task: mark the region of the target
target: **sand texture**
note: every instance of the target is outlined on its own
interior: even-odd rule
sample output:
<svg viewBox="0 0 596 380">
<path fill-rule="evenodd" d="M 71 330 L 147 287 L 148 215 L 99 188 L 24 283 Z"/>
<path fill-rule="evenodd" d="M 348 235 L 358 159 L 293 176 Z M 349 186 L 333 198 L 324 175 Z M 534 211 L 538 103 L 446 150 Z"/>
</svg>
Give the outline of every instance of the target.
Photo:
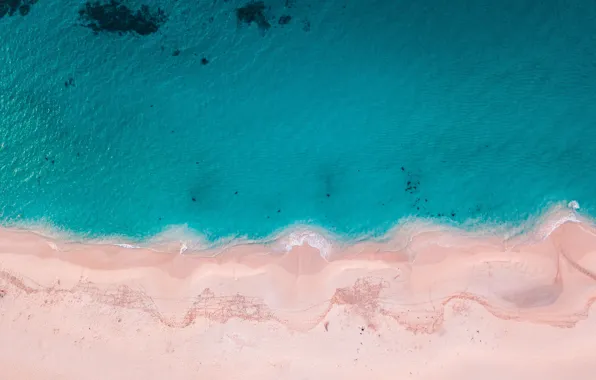
<svg viewBox="0 0 596 380">
<path fill-rule="evenodd" d="M 130 249 L 109 245 L 90 245 L 62 242 L 28 232 L 9 230 L 0 231 L 0 378 L 8 379 L 323 379 L 594 379 L 596 368 L 596 319 L 590 309 L 596 294 L 596 230 L 587 222 L 546 223 L 532 233 L 509 239 L 444 231 L 428 231 L 378 242 L 333 248 L 324 255 L 307 243 L 279 253 L 279 246 L 249 244 L 192 254 L 168 253 L 147 249 Z"/>
</svg>

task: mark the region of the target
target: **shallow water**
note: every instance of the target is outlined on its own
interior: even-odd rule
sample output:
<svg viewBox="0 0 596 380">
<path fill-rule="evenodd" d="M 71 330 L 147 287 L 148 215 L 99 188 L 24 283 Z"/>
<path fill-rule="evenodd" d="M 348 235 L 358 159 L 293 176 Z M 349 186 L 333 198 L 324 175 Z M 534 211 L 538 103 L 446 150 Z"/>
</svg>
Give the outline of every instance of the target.
<svg viewBox="0 0 596 380">
<path fill-rule="evenodd" d="M 590 1 L 471 0 L 463 1 L 338 1 L 332 2 L 266 1 L 271 28 L 263 32 L 257 25 L 238 25 L 235 11 L 245 1 L 155 2 L 169 17 L 156 34 L 143 35 L 94 32 L 80 24 L 80 2 L 47 0 L 31 5 L 29 14 L 0 17 L 0 147 L 0 215 L 5 224 L 40 223 L 87 236 L 115 235 L 143 239 L 173 225 L 184 225 L 211 240 L 231 235 L 259 239 L 295 222 L 316 225 L 343 237 L 381 234 L 404 217 L 435 218 L 440 224 L 470 221 L 519 224 L 555 202 L 576 199 L 588 215 L 596 212 L 593 191 L 596 182 L 594 141 L 596 60 L 596 5 Z M 278 19 L 290 14 L 290 22 L 281 26 Z M 141 2 L 127 3 L 135 9 Z"/>
</svg>

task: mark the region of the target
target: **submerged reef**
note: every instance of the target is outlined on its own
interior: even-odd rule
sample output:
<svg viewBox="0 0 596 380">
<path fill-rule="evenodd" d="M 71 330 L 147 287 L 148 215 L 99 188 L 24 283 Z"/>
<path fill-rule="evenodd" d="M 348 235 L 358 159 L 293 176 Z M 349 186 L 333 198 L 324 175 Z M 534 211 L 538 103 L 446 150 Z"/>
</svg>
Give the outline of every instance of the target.
<svg viewBox="0 0 596 380">
<path fill-rule="evenodd" d="M 291 21 L 292 17 L 288 15 L 283 15 L 279 17 L 278 24 L 282 25 L 286 25 L 287 24 Z"/>
<path fill-rule="evenodd" d="M 37 0 L 0 0 L 0 19 L 7 15 L 12 16 L 18 13 L 22 16 L 26 16 L 30 12 L 31 6 L 37 2 Z"/>
<path fill-rule="evenodd" d="M 86 2 L 85 6 L 79 10 L 79 14 L 82 19 L 86 21 L 85 27 L 92 29 L 95 33 L 104 32 L 116 32 L 120 34 L 131 32 L 144 36 L 157 32 L 162 25 L 166 22 L 167 18 L 164 11 L 159 8 L 153 11 L 146 5 L 142 5 L 136 12 L 120 2 L 116 0 L 110 0 L 109 2 L 91 1 Z"/>
<path fill-rule="evenodd" d="M 264 13 L 266 9 L 266 7 L 263 1 L 253 1 L 245 5 L 236 9 L 236 14 L 238 25 L 243 23 L 248 24 L 256 23 L 261 31 L 266 31 L 271 28 L 271 25 Z"/>
</svg>

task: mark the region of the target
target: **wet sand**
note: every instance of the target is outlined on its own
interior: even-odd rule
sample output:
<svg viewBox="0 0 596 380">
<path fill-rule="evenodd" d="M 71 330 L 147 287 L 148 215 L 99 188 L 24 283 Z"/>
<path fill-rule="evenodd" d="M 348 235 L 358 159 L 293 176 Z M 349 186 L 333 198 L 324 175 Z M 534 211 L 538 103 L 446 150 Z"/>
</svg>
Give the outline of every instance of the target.
<svg viewBox="0 0 596 380">
<path fill-rule="evenodd" d="M 596 368 L 596 319 L 591 305 L 596 298 L 596 228 L 586 221 L 558 223 L 562 216 L 554 214 L 530 234 L 507 239 L 496 236 L 474 236 L 457 231 L 402 232 L 383 242 L 330 247 L 323 255 L 307 242 L 280 253 L 281 244 L 249 244 L 191 254 L 159 252 L 155 249 L 129 249 L 108 245 L 90 245 L 62 242 L 24 231 L 0 230 L 0 377 L 7 379 L 325 379 L 504 379 L 593 379 Z"/>
</svg>

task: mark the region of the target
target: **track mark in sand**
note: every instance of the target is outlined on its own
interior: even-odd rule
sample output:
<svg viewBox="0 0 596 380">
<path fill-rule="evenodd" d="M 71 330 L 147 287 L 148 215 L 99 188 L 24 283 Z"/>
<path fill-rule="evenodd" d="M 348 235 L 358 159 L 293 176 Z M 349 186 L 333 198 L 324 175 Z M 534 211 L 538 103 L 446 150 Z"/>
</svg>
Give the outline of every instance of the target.
<svg viewBox="0 0 596 380">
<path fill-rule="evenodd" d="M 88 298 L 97 303 L 132 310 L 137 310 L 145 313 L 167 326 L 174 328 L 183 328 L 189 326 L 198 318 L 203 318 L 220 323 L 224 323 L 234 318 L 250 321 L 262 322 L 272 320 L 283 321 L 277 318 L 271 310 L 258 298 L 244 296 L 239 294 L 228 296 L 217 296 L 208 288 L 196 297 L 192 305 L 180 321 L 170 318 L 166 318 L 158 309 L 153 299 L 143 291 L 135 290 L 126 285 L 105 289 L 101 289 L 89 282 L 81 281 L 75 286 L 70 289 L 59 289 L 55 287 L 29 286 L 22 280 L 10 273 L 3 270 L 0 274 L 0 284 L 4 283 L 22 293 L 29 295 L 39 295 L 43 297 L 42 306 L 50 306 L 62 302 L 67 302 L 66 297 L 71 296 L 80 302 Z"/>
<path fill-rule="evenodd" d="M 389 287 L 388 283 L 381 280 L 374 282 L 369 279 L 358 279 L 352 287 L 337 289 L 334 296 L 330 301 L 331 306 L 336 305 L 346 305 L 350 311 L 364 318 L 367 322 L 369 328 L 376 330 L 374 319 L 375 315 L 381 310 L 379 302 L 380 298 L 380 294 L 382 290 Z"/>
<path fill-rule="evenodd" d="M 192 305 L 179 322 L 171 318 L 167 318 L 159 311 L 152 298 L 142 291 L 138 291 L 126 286 L 121 286 L 115 289 L 106 291 L 99 289 L 90 283 L 80 284 L 77 288 L 84 289 L 84 294 L 88 295 L 96 302 L 117 307 L 145 312 L 165 325 L 174 328 L 184 328 L 190 325 L 198 318 L 204 318 L 214 322 L 225 323 L 231 319 L 235 318 L 247 321 L 263 322 L 277 319 L 271 310 L 259 299 L 238 294 L 230 296 L 217 296 L 207 287 L 200 295 L 196 296 Z"/>
<path fill-rule="evenodd" d="M 0 271 L 0 299 L 8 294 L 23 294 L 34 297 L 40 297 L 41 306 L 50 308 L 63 303 L 86 303 L 90 302 L 111 306 L 117 308 L 139 311 L 148 315 L 160 323 L 171 328 L 184 328 L 192 325 L 197 318 L 223 324 L 233 319 L 255 322 L 277 322 L 293 330 L 308 331 L 322 323 L 325 331 L 329 331 L 328 316 L 332 309 L 340 307 L 349 315 L 354 315 L 364 319 L 368 328 L 375 331 L 378 325 L 378 318 L 385 317 L 395 322 L 412 333 L 430 333 L 440 332 L 445 319 L 445 309 L 449 307 L 457 314 L 466 316 L 472 303 L 479 304 L 496 317 L 505 320 L 533 322 L 559 327 L 573 327 L 578 321 L 586 318 L 590 308 L 596 297 L 589 298 L 579 312 L 569 312 L 568 316 L 548 319 L 537 314 L 531 318 L 520 313 L 521 308 L 508 310 L 491 305 L 486 298 L 469 292 L 463 292 L 424 303 L 400 304 L 382 295 L 383 291 L 391 287 L 386 280 L 368 277 L 357 279 L 353 285 L 336 289 L 323 311 L 309 316 L 305 310 L 296 319 L 309 322 L 296 329 L 294 322 L 280 317 L 261 298 L 245 296 L 241 294 L 229 295 L 218 295 L 208 288 L 196 295 L 187 311 L 178 318 L 168 318 L 159 310 L 152 297 L 141 290 L 137 290 L 125 285 L 110 287 L 104 290 L 90 282 L 81 280 L 71 289 L 61 288 L 59 282 L 47 288 L 28 279 L 22 279 L 7 271 Z M 555 283 L 562 282 L 558 271 Z"/>
<path fill-rule="evenodd" d="M 466 317 L 468 316 L 471 310 L 471 307 L 469 303 L 463 300 L 456 300 L 451 304 L 451 308 L 454 314 Z"/>
</svg>

